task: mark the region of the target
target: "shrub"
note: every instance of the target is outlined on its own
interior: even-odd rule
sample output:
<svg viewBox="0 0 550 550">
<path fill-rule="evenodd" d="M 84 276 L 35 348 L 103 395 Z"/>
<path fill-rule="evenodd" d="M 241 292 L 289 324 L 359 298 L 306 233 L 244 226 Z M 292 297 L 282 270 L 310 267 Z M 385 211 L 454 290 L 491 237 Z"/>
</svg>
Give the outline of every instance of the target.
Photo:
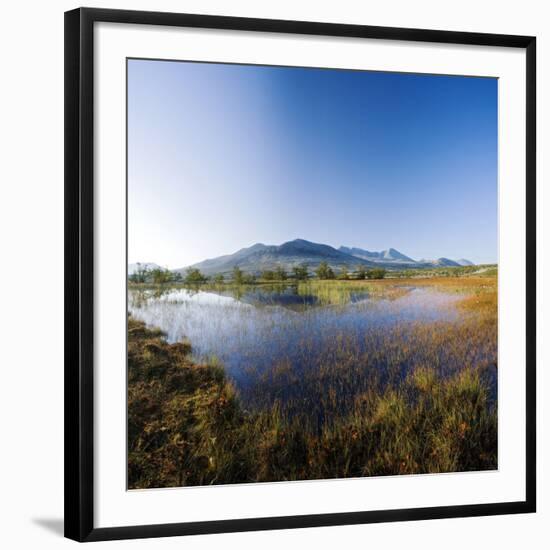
<svg viewBox="0 0 550 550">
<path fill-rule="evenodd" d="M 384 279 L 384 278 L 386 274 L 386 270 L 381 268 L 376 268 L 371 270 L 367 271 L 366 275 L 368 279 Z"/>
<path fill-rule="evenodd" d="M 220 285 L 224 283 L 224 275 L 222 274 L 216 274 L 213 278 L 213 282 L 218 285 Z"/>
<path fill-rule="evenodd" d="M 288 275 L 286 271 L 283 266 L 278 266 L 275 271 L 276 276 L 276 280 L 283 281 L 287 280 L 288 276 Z"/>
<path fill-rule="evenodd" d="M 357 279 L 363 280 L 366 278 L 367 274 L 367 273 L 366 269 L 364 265 L 358 265 L 356 273 Z"/>
<path fill-rule="evenodd" d="M 293 274 L 295 279 L 298 280 L 307 280 L 309 276 L 308 268 L 306 264 L 301 264 L 303 265 L 293 267 Z"/>
<path fill-rule="evenodd" d="M 324 280 L 333 279 L 334 277 L 334 273 L 332 269 L 328 264 L 326 261 L 322 261 L 316 270 L 316 274 L 319 279 Z"/>
<path fill-rule="evenodd" d="M 199 284 L 207 282 L 207 277 L 203 275 L 199 269 L 193 268 L 188 268 L 186 272 L 185 282 L 189 284 Z"/>
</svg>

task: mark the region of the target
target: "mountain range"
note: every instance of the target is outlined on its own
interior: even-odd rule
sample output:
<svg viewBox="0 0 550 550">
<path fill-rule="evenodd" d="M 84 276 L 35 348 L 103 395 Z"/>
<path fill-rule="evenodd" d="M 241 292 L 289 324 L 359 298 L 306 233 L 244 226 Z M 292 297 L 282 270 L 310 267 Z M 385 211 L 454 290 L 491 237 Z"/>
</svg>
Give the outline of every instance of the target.
<svg viewBox="0 0 550 550">
<path fill-rule="evenodd" d="M 334 269 L 340 269 L 345 266 L 349 269 L 354 269 L 360 264 L 367 268 L 382 267 L 388 269 L 443 267 L 457 267 L 474 264 L 467 260 L 463 259 L 456 261 L 446 258 L 440 258 L 436 260 L 423 260 L 417 261 L 393 248 L 377 252 L 370 251 L 355 247 L 348 247 L 342 246 L 338 249 L 325 244 L 314 243 L 303 239 L 297 239 L 278 245 L 267 245 L 260 243 L 241 249 L 234 253 L 205 260 L 198 263 L 174 270 L 183 274 L 188 267 L 199 269 L 204 275 L 225 274 L 230 273 L 235 267 L 239 267 L 243 272 L 258 274 L 265 270 L 272 270 L 278 267 L 282 267 L 289 271 L 296 266 L 306 264 L 312 272 L 321 262 L 325 262 Z"/>
<path fill-rule="evenodd" d="M 158 264 L 152 263 L 147 263 L 134 263 L 128 264 L 128 276 L 134 275 L 138 270 L 147 271 L 151 271 L 157 269 L 162 269 Z"/>
</svg>

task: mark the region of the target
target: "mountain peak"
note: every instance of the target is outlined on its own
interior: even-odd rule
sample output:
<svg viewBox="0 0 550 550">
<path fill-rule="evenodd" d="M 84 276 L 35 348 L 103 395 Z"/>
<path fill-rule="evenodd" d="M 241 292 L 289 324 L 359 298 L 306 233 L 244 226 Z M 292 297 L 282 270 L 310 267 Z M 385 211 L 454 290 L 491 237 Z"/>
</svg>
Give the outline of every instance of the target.
<svg viewBox="0 0 550 550">
<path fill-rule="evenodd" d="M 240 250 L 245 250 L 252 251 L 261 249 L 266 248 L 266 245 L 262 243 L 256 243 L 248 247 L 246 247 Z"/>
<path fill-rule="evenodd" d="M 301 238 L 297 238 L 292 240 L 284 242 L 283 244 L 294 243 L 316 244 L 312 242 Z"/>
<path fill-rule="evenodd" d="M 474 266 L 475 264 L 471 261 L 467 259 L 463 258 L 459 259 L 456 261 L 462 266 Z"/>
<path fill-rule="evenodd" d="M 296 238 L 296 239 L 284 242 L 279 247 L 288 246 L 297 246 L 310 248 L 325 247 L 333 248 L 328 245 L 317 243 L 300 238 Z"/>
<path fill-rule="evenodd" d="M 390 248 L 386 250 L 385 250 L 380 253 L 384 259 L 399 260 L 403 261 L 414 262 L 415 261 L 411 258 L 403 254 L 394 248 Z"/>
<path fill-rule="evenodd" d="M 403 254 L 394 248 L 390 248 L 379 252 L 374 252 L 355 247 L 349 247 L 341 246 L 338 250 L 356 257 L 376 261 L 391 261 L 407 263 L 415 263 L 415 260 Z"/>
</svg>

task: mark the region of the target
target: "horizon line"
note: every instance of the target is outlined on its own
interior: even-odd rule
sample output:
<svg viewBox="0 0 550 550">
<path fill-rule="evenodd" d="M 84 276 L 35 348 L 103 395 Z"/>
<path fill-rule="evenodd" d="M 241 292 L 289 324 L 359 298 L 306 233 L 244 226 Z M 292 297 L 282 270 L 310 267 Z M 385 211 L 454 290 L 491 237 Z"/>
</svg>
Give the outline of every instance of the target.
<svg viewBox="0 0 550 550">
<path fill-rule="evenodd" d="M 363 246 L 351 245 L 346 245 L 342 244 L 338 247 L 333 246 L 322 242 L 313 241 L 299 237 L 286 240 L 279 244 L 267 244 L 257 241 L 249 245 L 243 246 L 231 252 L 223 253 L 216 256 L 210 256 L 200 260 L 178 267 L 170 267 L 154 261 L 135 261 L 131 262 L 128 260 L 127 265 L 138 264 L 155 264 L 169 270 L 176 270 L 183 269 L 208 260 L 219 258 L 223 256 L 230 256 L 242 250 L 245 250 L 254 246 L 260 245 L 268 247 L 273 246 L 277 247 L 291 242 L 302 241 L 317 245 L 327 246 L 339 252 L 339 248 L 360 249 L 366 252 L 375 253 L 379 254 L 386 251 L 393 250 L 408 257 L 415 263 L 428 262 L 432 262 L 441 259 L 448 259 L 454 261 L 465 260 L 473 263 L 473 265 L 498 265 L 498 259 L 494 261 L 490 261 L 474 262 L 465 256 L 462 256 L 454 258 L 449 256 L 440 256 L 432 258 L 423 256 L 419 259 L 416 259 L 403 252 L 398 248 L 391 246 L 380 250 L 370 249 Z"/>
</svg>

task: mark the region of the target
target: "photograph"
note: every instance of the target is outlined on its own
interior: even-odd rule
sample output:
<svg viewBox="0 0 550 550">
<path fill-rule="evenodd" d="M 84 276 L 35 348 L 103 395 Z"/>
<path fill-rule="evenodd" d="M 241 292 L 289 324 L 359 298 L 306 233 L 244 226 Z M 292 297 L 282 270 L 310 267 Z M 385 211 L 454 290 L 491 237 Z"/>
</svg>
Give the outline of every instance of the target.
<svg viewBox="0 0 550 550">
<path fill-rule="evenodd" d="M 172 59 L 126 58 L 127 220 L 127 490 L 394 476 L 450 474 L 498 470 L 498 298 L 499 212 L 498 163 L 499 79 L 490 77 L 245 64 Z"/>
</svg>

